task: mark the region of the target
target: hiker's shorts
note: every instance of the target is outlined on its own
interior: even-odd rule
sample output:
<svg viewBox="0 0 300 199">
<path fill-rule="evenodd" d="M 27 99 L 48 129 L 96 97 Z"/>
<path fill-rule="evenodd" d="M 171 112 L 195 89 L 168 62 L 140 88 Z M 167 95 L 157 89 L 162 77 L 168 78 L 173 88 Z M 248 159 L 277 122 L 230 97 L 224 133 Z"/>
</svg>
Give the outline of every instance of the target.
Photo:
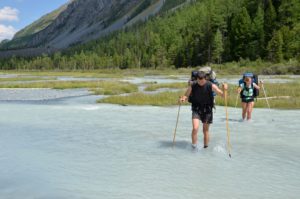
<svg viewBox="0 0 300 199">
<path fill-rule="evenodd" d="M 247 103 L 254 102 L 254 98 L 247 99 L 243 98 L 242 97 L 242 102 L 245 103 Z"/>
<path fill-rule="evenodd" d="M 200 109 L 197 110 L 197 109 L 192 108 L 192 119 L 197 119 L 201 120 L 203 124 L 212 124 L 213 122 L 213 113 L 212 108 L 206 109 L 204 110 L 203 108 L 202 110 Z"/>
</svg>

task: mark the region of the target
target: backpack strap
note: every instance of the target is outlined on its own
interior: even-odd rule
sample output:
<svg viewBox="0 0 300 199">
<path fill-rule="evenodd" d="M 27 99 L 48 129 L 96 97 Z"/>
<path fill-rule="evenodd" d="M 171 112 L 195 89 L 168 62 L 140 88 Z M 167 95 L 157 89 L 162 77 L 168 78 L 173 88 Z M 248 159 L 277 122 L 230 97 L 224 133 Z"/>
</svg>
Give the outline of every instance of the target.
<svg viewBox="0 0 300 199">
<path fill-rule="evenodd" d="M 209 90 L 209 94 L 212 107 L 215 108 L 214 93 L 213 88 L 212 90 L 213 83 L 209 81 L 209 87 L 208 85 Z"/>
</svg>

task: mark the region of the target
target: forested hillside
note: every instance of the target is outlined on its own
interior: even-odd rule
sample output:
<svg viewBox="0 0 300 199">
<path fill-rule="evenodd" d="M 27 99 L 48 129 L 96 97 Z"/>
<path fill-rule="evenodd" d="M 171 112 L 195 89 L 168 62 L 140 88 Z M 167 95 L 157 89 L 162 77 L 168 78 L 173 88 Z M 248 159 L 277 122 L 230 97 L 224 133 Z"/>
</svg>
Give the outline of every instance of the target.
<svg viewBox="0 0 300 199">
<path fill-rule="evenodd" d="M 1 69 L 87 69 L 110 68 L 116 67 L 121 68 L 153 68 L 198 66 L 208 63 L 219 63 L 237 61 L 244 59 L 255 60 L 259 59 L 276 63 L 292 59 L 299 59 L 300 55 L 300 0 L 197 0 L 174 11 L 163 12 L 147 21 L 97 40 L 92 41 L 86 44 L 75 46 L 64 52 L 58 52 L 50 56 L 44 56 L 27 59 L 14 57 L 10 59 L 1 60 Z M 172 3 L 172 0 L 167 0 L 165 6 Z"/>
</svg>

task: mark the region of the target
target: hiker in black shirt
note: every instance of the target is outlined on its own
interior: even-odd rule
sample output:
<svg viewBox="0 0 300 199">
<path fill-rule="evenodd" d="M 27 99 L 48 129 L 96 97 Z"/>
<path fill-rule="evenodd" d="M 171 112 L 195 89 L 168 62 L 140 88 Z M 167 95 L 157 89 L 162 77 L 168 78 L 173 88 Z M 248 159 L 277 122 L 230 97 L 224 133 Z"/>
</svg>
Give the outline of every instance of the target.
<svg viewBox="0 0 300 199">
<path fill-rule="evenodd" d="M 224 97 L 223 93 L 217 86 L 206 79 L 205 73 L 199 71 L 197 78 L 197 83 L 190 84 L 184 96 L 181 97 L 180 100 L 182 102 L 189 100 L 192 104 L 192 122 L 193 126 L 192 135 L 192 144 L 193 148 L 197 148 L 198 140 L 198 136 L 199 120 L 201 120 L 203 124 L 204 144 L 204 148 L 208 148 L 209 138 L 209 126 L 213 121 L 213 114 L 214 100 L 213 91 L 220 95 L 220 96 Z M 225 83 L 222 88 L 226 89 L 229 87 Z"/>
</svg>

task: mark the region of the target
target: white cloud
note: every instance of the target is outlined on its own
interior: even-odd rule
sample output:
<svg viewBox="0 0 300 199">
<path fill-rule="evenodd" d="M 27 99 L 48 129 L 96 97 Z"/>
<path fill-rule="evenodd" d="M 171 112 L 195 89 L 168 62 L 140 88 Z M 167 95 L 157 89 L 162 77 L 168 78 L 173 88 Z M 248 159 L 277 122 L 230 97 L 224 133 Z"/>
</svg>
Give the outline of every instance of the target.
<svg viewBox="0 0 300 199">
<path fill-rule="evenodd" d="M 7 26 L 0 24 L 0 42 L 5 39 L 11 39 L 17 31 L 14 27 L 10 26 Z"/>
<path fill-rule="evenodd" d="M 0 10 L 0 21 L 17 21 L 19 20 L 18 16 L 19 12 L 18 9 L 9 7 L 5 6 L 7 7 L 5 7 L 1 9 Z"/>
</svg>

